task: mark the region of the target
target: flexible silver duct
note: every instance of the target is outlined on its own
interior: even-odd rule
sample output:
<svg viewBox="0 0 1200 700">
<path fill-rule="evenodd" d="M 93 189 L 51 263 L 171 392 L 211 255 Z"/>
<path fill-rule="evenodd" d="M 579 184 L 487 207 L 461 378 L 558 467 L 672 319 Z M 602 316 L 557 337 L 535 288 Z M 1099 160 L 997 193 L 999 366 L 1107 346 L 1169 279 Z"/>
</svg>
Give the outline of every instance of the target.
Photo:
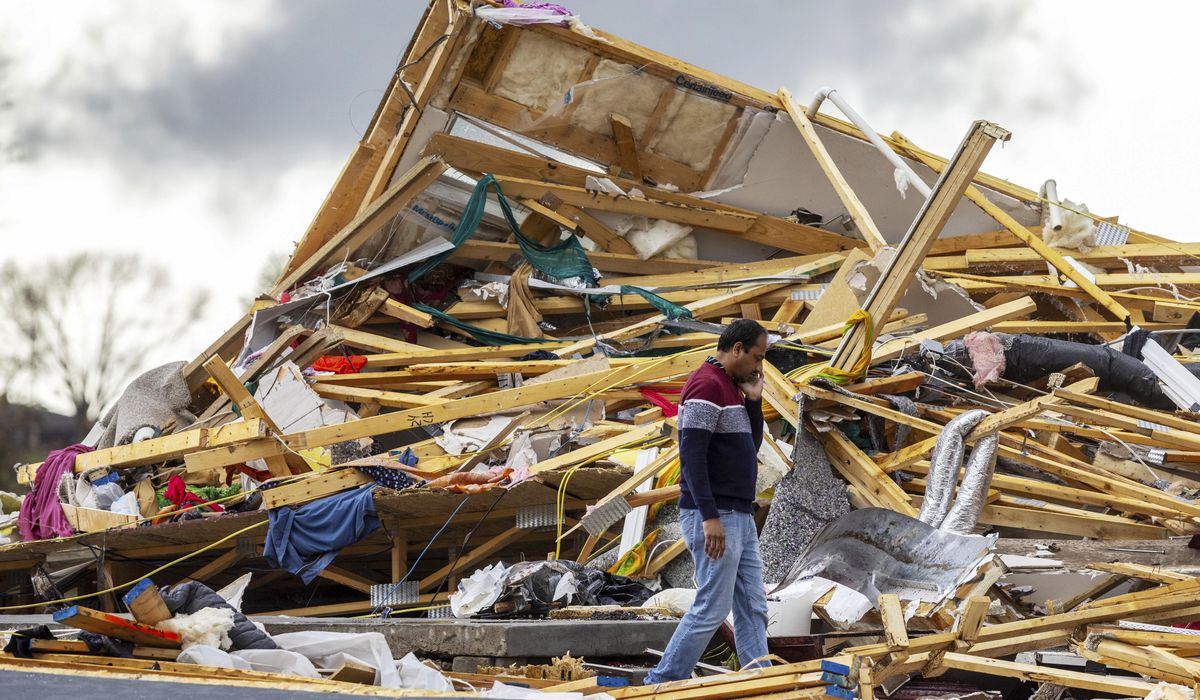
<svg viewBox="0 0 1200 700">
<path fill-rule="evenodd" d="M 965 535 L 972 534 L 984 507 L 987 493 L 994 473 L 999 435 L 994 433 L 976 441 L 967 463 L 962 483 L 952 507 L 941 524 L 940 529 L 948 532 Z"/>
<path fill-rule="evenodd" d="M 934 527 L 940 527 L 951 507 L 954 490 L 965 449 L 964 438 L 989 414 L 982 410 L 972 410 L 963 413 L 951 420 L 945 427 L 936 442 L 931 458 L 931 467 L 927 478 L 926 491 L 918 519 Z"/>
</svg>

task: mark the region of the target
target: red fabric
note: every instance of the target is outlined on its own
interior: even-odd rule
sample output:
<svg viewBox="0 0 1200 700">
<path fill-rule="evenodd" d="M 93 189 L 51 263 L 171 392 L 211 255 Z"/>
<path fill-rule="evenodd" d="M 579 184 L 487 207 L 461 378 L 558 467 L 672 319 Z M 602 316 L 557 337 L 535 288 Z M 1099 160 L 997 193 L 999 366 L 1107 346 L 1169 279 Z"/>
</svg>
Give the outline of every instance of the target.
<svg viewBox="0 0 1200 700">
<path fill-rule="evenodd" d="M 338 374 L 354 374 L 359 372 L 365 365 L 367 361 L 367 356 L 350 355 L 352 356 L 322 356 L 311 365 L 311 370 L 322 372 L 332 372 Z"/>
<path fill-rule="evenodd" d="M 225 467 L 225 485 L 230 487 L 235 473 L 240 474 L 244 474 L 257 481 L 262 482 L 268 480 L 271 476 L 269 471 L 253 469 L 245 464 L 240 464 L 236 465 L 230 465 Z"/>
<path fill-rule="evenodd" d="M 639 392 L 652 404 L 661 409 L 664 416 L 668 418 L 675 417 L 678 413 L 678 406 L 665 398 L 662 394 L 655 390 L 644 387 L 640 387 Z"/>
<path fill-rule="evenodd" d="M 174 505 L 179 508 L 183 508 L 206 503 L 203 499 L 195 493 L 188 491 L 182 477 L 175 475 L 170 478 L 167 487 L 164 492 L 164 497 Z M 216 504 L 210 504 L 206 506 L 216 512 L 223 512 L 223 508 Z"/>
</svg>

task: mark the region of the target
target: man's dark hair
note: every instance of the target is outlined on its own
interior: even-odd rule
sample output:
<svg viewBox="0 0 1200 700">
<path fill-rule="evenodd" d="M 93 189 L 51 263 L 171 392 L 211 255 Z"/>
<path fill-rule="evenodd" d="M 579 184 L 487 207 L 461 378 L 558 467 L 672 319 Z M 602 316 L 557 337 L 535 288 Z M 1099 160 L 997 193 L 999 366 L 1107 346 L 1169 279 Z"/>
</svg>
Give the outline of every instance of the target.
<svg viewBox="0 0 1200 700">
<path fill-rule="evenodd" d="M 731 350 L 736 343 L 742 343 L 743 349 L 747 351 L 756 344 L 759 338 L 766 335 L 767 331 L 756 321 L 749 319 L 739 319 L 734 321 L 721 333 L 717 345 L 718 351 L 726 352 Z"/>
</svg>

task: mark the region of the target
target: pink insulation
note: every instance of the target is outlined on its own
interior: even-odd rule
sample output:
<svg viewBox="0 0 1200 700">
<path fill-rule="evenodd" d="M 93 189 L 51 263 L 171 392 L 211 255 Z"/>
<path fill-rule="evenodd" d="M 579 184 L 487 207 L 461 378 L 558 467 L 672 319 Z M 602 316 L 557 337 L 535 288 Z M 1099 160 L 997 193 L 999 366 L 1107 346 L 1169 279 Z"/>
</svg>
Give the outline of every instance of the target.
<svg viewBox="0 0 1200 700">
<path fill-rule="evenodd" d="M 974 370 L 973 380 L 976 390 L 980 389 L 986 384 L 997 380 L 1003 376 L 1005 365 L 1005 357 L 1003 348 L 998 337 L 986 331 L 980 331 L 968 334 L 963 341 L 968 351 Z"/>
</svg>

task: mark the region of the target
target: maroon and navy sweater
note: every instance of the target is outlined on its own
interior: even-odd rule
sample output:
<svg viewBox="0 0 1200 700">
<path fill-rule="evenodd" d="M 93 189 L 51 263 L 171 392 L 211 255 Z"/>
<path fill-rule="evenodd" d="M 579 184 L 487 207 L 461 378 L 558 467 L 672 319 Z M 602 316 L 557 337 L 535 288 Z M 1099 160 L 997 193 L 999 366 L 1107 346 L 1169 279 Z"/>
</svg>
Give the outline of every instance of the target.
<svg viewBox="0 0 1200 700">
<path fill-rule="evenodd" d="M 718 508 L 752 513 L 757 473 L 757 453 L 763 438 L 763 420 L 761 402 L 746 400 L 726 370 L 707 360 L 689 376 L 682 391 L 678 425 L 680 437 L 681 475 L 680 507 L 699 510 L 704 520 L 718 518 Z"/>
</svg>

